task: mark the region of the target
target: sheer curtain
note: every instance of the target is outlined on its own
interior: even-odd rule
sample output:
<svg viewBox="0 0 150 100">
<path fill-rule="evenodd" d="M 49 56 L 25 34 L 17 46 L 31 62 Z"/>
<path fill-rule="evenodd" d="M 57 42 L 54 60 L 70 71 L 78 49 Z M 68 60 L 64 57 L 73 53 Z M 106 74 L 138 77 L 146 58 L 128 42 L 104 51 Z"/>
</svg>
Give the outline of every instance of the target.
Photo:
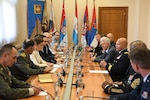
<svg viewBox="0 0 150 100">
<path fill-rule="evenodd" d="M 6 43 L 14 42 L 16 38 L 17 34 L 17 23 L 16 10 L 17 0 L 0 0 L 0 46 L 1 46 Z"/>
</svg>

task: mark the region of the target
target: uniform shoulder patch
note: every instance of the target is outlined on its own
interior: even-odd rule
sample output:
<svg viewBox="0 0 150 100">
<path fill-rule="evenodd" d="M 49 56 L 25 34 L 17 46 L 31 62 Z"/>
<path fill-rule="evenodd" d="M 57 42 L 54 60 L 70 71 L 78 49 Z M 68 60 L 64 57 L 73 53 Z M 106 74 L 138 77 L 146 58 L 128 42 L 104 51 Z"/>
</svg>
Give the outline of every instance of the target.
<svg viewBox="0 0 150 100">
<path fill-rule="evenodd" d="M 124 54 L 129 54 L 129 52 L 124 52 Z"/>
<path fill-rule="evenodd" d="M 26 57 L 26 55 L 24 52 L 22 53 L 21 54 L 22 57 Z"/>
</svg>

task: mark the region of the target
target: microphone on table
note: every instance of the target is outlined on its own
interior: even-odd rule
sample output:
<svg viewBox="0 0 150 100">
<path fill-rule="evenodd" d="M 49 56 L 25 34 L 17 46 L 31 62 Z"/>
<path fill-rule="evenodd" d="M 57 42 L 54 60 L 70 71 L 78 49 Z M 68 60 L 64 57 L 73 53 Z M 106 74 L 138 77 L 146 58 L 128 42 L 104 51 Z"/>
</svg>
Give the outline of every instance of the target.
<svg viewBox="0 0 150 100">
<path fill-rule="evenodd" d="M 63 85 L 63 83 L 64 79 L 62 79 L 60 73 L 57 73 L 58 79 L 58 83 L 61 88 Z"/>
<path fill-rule="evenodd" d="M 50 93 L 43 89 L 35 86 L 34 85 L 30 85 L 30 86 L 35 88 L 39 90 L 48 94 L 52 99 L 52 100 L 56 100 L 54 98 Z"/>
<path fill-rule="evenodd" d="M 60 65 L 62 70 L 61 74 L 63 75 L 61 76 L 65 76 L 66 74 L 66 72 L 63 66 L 61 65 Z M 65 63 L 67 63 L 66 61 Z"/>
</svg>

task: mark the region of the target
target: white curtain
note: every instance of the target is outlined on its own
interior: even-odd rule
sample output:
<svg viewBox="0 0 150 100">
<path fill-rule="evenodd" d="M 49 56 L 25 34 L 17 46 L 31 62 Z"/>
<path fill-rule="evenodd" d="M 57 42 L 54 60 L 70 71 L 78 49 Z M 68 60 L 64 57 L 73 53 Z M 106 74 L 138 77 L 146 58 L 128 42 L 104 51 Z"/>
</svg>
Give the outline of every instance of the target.
<svg viewBox="0 0 150 100">
<path fill-rule="evenodd" d="M 16 14 L 16 8 L 17 0 L 0 0 L 0 44 L 1 46 L 6 43 L 14 42 L 16 38 L 17 34 L 17 22 L 16 17 L 17 19 Z"/>
</svg>

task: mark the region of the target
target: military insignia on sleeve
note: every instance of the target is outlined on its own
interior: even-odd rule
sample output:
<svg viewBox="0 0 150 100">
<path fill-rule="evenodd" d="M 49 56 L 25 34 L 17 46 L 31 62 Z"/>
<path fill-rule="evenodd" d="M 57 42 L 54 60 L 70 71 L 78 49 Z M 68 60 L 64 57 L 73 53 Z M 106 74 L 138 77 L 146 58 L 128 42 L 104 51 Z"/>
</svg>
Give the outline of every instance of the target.
<svg viewBox="0 0 150 100">
<path fill-rule="evenodd" d="M 3 71 L 3 68 L 0 68 L 1 71 Z"/>
<path fill-rule="evenodd" d="M 124 54 L 130 54 L 128 52 L 124 52 Z"/>
<path fill-rule="evenodd" d="M 122 55 L 120 55 L 116 58 L 119 59 L 120 59 Z"/>
<path fill-rule="evenodd" d="M 22 53 L 21 54 L 22 57 L 26 57 L 26 55 L 24 52 Z"/>
<path fill-rule="evenodd" d="M 148 92 L 144 91 L 143 90 L 142 96 L 141 94 L 142 98 L 147 99 L 148 97 Z"/>
</svg>

